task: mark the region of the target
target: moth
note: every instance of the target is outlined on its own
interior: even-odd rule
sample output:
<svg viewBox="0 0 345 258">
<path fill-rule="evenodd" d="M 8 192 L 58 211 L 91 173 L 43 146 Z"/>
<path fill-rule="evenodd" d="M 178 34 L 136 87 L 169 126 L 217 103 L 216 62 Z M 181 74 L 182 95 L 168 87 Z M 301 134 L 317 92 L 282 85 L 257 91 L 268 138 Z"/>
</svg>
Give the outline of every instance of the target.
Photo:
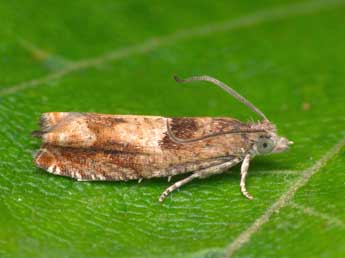
<svg viewBox="0 0 345 258">
<path fill-rule="evenodd" d="M 172 176 L 189 173 L 187 177 L 174 183 L 161 194 L 158 201 L 162 202 L 171 192 L 194 179 L 200 179 L 224 172 L 237 164 L 241 163 L 241 173 L 240 188 L 243 195 L 249 199 L 253 198 L 246 190 L 245 180 L 247 175 L 250 161 L 257 155 L 263 155 L 285 151 L 293 142 L 277 135 L 276 126 L 270 122 L 260 110 L 230 87 L 215 78 L 208 76 L 195 76 L 183 80 L 175 76 L 175 80 L 180 83 L 184 83 L 196 81 L 206 81 L 215 84 L 244 104 L 261 117 L 263 121 L 246 123 L 230 117 L 175 117 L 171 118 L 158 116 L 114 115 L 91 113 L 61 112 L 43 113 L 40 120 L 40 130 L 33 132 L 34 136 L 41 138 L 42 143 L 34 158 L 36 166 L 43 169 L 52 174 L 74 178 L 79 181 L 116 181 L 139 180 L 158 177 L 168 177 L 169 182 Z"/>
</svg>

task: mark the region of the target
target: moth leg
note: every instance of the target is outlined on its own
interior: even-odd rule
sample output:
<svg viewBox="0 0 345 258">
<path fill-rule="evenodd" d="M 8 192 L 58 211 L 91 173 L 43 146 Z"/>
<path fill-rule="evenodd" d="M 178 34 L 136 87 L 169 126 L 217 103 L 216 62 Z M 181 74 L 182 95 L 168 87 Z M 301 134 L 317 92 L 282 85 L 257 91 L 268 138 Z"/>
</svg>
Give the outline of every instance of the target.
<svg viewBox="0 0 345 258">
<path fill-rule="evenodd" d="M 240 186 L 242 194 L 246 197 L 251 200 L 254 198 L 247 192 L 245 184 L 245 180 L 247 175 L 248 170 L 250 161 L 250 156 L 251 155 L 247 154 L 244 159 L 241 166 L 241 177 Z"/>
<path fill-rule="evenodd" d="M 189 176 L 173 184 L 164 191 L 161 195 L 159 199 L 159 202 L 163 202 L 166 197 L 172 192 L 183 185 L 191 181 L 196 178 L 205 178 L 212 175 L 221 173 L 225 171 L 227 169 L 235 165 L 240 162 L 240 159 L 235 159 L 228 162 L 225 162 L 221 164 L 211 167 L 200 170 L 195 172 Z"/>
<path fill-rule="evenodd" d="M 193 174 L 175 183 L 169 187 L 160 195 L 159 202 L 163 202 L 166 197 L 173 191 L 185 184 L 191 181 L 195 178 L 197 178 L 197 174 Z"/>
</svg>

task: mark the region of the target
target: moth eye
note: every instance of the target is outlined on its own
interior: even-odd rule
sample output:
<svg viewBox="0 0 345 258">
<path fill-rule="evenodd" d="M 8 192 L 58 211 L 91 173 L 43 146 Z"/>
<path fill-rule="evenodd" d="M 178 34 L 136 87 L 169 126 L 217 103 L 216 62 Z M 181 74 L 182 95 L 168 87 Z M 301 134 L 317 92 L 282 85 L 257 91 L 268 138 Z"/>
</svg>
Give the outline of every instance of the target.
<svg viewBox="0 0 345 258">
<path fill-rule="evenodd" d="M 264 154 L 270 153 L 273 149 L 274 148 L 274 144 L 273 140 L 266 138 L 259 138 L 257 142 L 257 149 L 259 153 Z"/>
</svg>

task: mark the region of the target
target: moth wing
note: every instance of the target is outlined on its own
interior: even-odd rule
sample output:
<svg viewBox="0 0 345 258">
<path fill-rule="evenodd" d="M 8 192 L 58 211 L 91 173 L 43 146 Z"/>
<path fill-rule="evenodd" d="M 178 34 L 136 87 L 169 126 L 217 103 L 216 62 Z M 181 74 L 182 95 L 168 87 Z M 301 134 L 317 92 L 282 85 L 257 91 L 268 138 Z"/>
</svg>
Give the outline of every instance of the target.
<svg viewBox="0 0 345 258">
<path fill-rule="evenodd" d="M 170 152 L 173 160 L 175 156 L 180 157 L 182 156 L 184 160 L 201 160 L 206 158 L 233 157 L 243 158 L 244 154 L 251 150 L 254 142 L 258 136 L 257 129 L 250 123 L 244 123 L 235 119 L 218 117 L 219 118 L 201 117 L 191 118 L 186 117 L 182 118 L 168 118 L 167 132 L 160 144 L 162 151 Z"/>
<path fill-rule="evenodd" d="M 189 172 L 194 164 L 215 159 L 221 159 L 235 157 L 240 157 L 251 148 L 252 141 L 256 136 L 247 132 L 251 130 L 251 125 L 231 118 L 209 118 L 205 117 L 187 118 L 168 118 L 156 116 L 110 115 L 87 113 L 46 113 L 42 115 L 41 131 L 40 135 L 44 146 L 55 147 L 51 152 L 57 151 L 65 164 L 75 156 L 79 155 L 81 160 L 84 153 L 89 153 L 90 167 L 94 164 L 101 167 L 98 161 L 103 159 L 102 155 L 115 158 L 106 163 L 113 171 L 122 170 L 129 174 L 137 172 L 142 176 L 147 177 L 155 171 L 160 171 L 168 168 L 179 173 L 185 170 L 184 167 L 190 166 Z M 182 140 L 195 140 L 194 142 L 183 144 L 175 142 L 168 133 L 169 128 L 172 134 Z M 132 166 L 136 166 L 133 172 L 129 172 Z M 67 165 L 69 169 L 75 165 Z M 132 175 L 127 177 L 140 177 Z M 203 139 L 202 137 L 213 136 Z M 230 131 L 235 133 L 226 133 Z"/>
<path fill-rule="evenodd" d="M 156 116 L 111 115 L 88 113 L 76 113 L 56 112 L 43 114 L 41 120 L 41 130 L 35 135 L 40 135 L 44 143 L 59 146 L 81 148 L 91 148 L 132 152 L 139 152 L 154 153 L 161 149 L 162 145 L 169 141 L 171 137 L 168 133 L 168 129 L 173 136 L 179 139 L 188 141 L 201 139 L 205 137 L 220 135 L 226 133 L 230 139 L 229 132 L 239 133 L 251 131 L 251 124 L 246 123 L 230 118 L 215 118 L 201 117 L 191 118 L 187 117 L 181 118 L 168 118 Z M 179 145 L 180 149 L 193 147 L 193 143 L 189 145 Z M 220 137 L 213 137 L 214 141 L 223 139 Z"/>
<path fill-rule="evenodd" d="M 231 157 L 213 159 L 201 160 L 194 162 L 188 162 L 176 164 L 157 163 L 154 156 L 148 156 L 144 154 L 134 154 L 110 151 L 74 148 L 49 145 L 44 143 L 36 155 L 34 161 L 37 166 L 53 174 L 70 177 L 80 180 L 92 181 L 93 180 L 100 180 L 115 181 L 157 177 L 163 177 L 190 172 L 221 164 L 231 159 Z"/>
<path fill-rule="evenodd" d="M 79 148 L 89 148 L 130 152 L 155 152 L 159 146 L 159 142 L 166 131 L 166 118 L 162 117 L 148 116 L 116 115 L 112 115 L 89 113 L 44 113 L 41 118 L 41 130 L 35 133 L 36 136 L 40 136 L 44 144 L 49 144 L 57 146 Z"/>
<path fill-rule="evenodd" d="M 206 137 L 220 135 L 225 133 L 227 134 L 232 132 L 233 133 L 249 132 L 253 130 L 252 124 L 248 123 L 244 123 L 236 119 L 224 117 L 194 117 L 179 117 L 175 118 L 169 118 L 169 127 L 172 134 L 179 139 L 191 141 L 192 140 L 202 139 Z"/>
</svg>

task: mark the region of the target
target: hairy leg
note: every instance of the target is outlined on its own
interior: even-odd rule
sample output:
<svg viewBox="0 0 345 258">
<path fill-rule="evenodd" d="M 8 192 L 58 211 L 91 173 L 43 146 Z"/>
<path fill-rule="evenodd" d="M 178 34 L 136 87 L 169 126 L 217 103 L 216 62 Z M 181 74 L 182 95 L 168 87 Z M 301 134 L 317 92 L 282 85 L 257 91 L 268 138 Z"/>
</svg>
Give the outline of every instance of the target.
<svg viewBox="0 0 345 258">
<path fill-rule="evenodd" d="M 250 161 L 250 156 L 251 155 L 247 154 L 244 159 L 241 166 L 241 177 L 240 186 L 242 194 L 249 199 L 253 199 L 253 197 L 247 192 L 245 184 L 245 180 L 247 175 L 248 170 Z"/>
</svg>

